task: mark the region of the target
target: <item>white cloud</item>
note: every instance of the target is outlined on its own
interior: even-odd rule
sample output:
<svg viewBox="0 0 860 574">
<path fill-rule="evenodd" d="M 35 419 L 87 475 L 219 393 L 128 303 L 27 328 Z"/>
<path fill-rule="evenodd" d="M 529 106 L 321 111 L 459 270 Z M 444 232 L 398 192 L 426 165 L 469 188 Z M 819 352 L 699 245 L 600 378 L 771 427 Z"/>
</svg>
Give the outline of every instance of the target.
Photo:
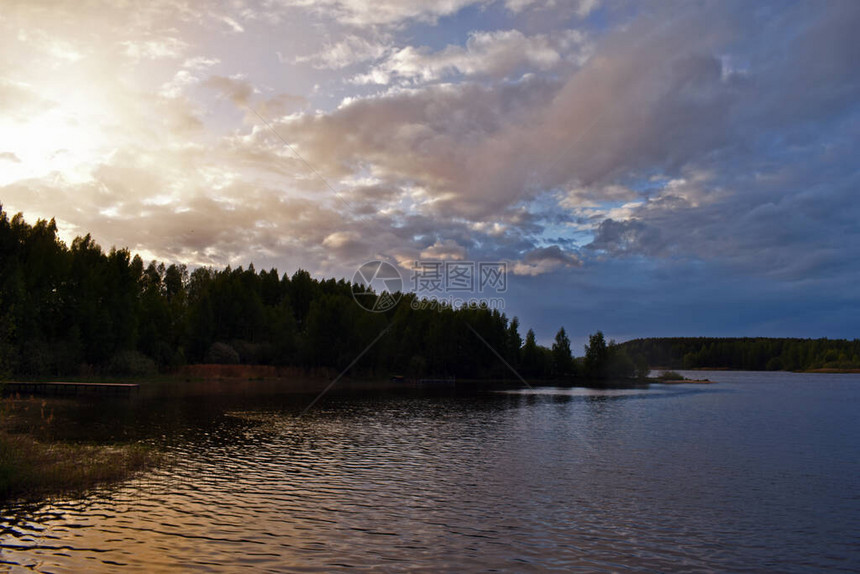
<svg viewBox="0 0 860 574">
<path fill-rule="evenodd" d="M 205 70 L 220 63 L 221 59 L 203 56 L 197 56 L 192 58 L 186 59 L 182 65 L 183 68 L 197 70 Z"/>
<path fill-rule="evenodd" d="M 213 75 L 208 78 L 205 82 L 206 87 L 212 88 L 223 97 L 231 101 L 238 107 L 247 107 L 252 96 L 256 92 L 256 88 L 248 81 L 240 76 L 234 77 L 228 77 Z"/>
<path fill-rule="evenodd" d="M 390 44 L 384 41 L 370 40 L 354 35 L 348 35 L 342 40 L 335 43 L 327 43 L 320 52 L 307 56 L 299 56 L 294 59 L 294 63 L 307 63 L 318 69 L 342 69 L 359 63 L 376 60 L 387 54 L 391 48 Z"/>
<path fill-rule="evenodd" d="M 561 197 L 559 204 L 566 209 L 574 210 L 586 208 L 593 208 L 605 202 L 628 202 L 639 198 L 641 194 L 627 186 L 616 183 L 607 183 L 609 184 L 586 186 L 576 186 L 568 191 Z"/>
<path fill-rule="evenodd" d="M 230 101 L 237 107 L 247 112 L 246 116 L 253 123 L 257 123 L 260 115 L 268 121 L 287 116 L 305 109 L 308 103 L 304 97 L 286 93 L 282 93 L 266 98 L 259 98 L 260 90 L 249 81 L 240 75 L 228 77 L 213 75 L 204 82 L 205 86 L 214 90 L 222 97 Z M 258 101 L 251 102 L 256 96 Z"/>
<path fill-rule="evenodd" d="M 856 134 L 847 130 L 819 147 L 803 147 L 823 116 L 834 130 L 845 123 L 836 113 L 857 102 L 856 50 L 849 4 L 823 10 L 828 16 L 802 26 L 810 34 L 789 46 L 761 39 L 761 53 L 734 55 L 731 45 L 743 18 L 711 17 L 728 9 L 713 4 L 704 14 L 691 8 L 680 21 L 644 14 L 588 36 L 556 28 L 570 25 L 567 9 L 587 11 L 588 4 L 518 0 L 492 3 L 517 14 L 508 21 L 517 29 L 473 33 L 462 44 L 436 50 L 411 46 L 404 42 L 428 43 L 426 26 L 391 27 L 452 14 L 468 4 L 490 6 L 491 2 L 362 2 L 347 0 L 295 1 L 305 8 L 283 12 L 307 21 L 307 11 L 317 11 L 335 40 L 317 54 L 295 58 L 290 51 L 308 42 L 270 41 L 280 33 L 256 5 L 257 15 L 231 5 L 229 17 L 240 27 L 250 20 L 265 38 L 211 33 L 231 23 L 164 2 L 125 30 L 123 18 L 104 28 L 100 9 L 78 17 L 63 6 L 32 25 L 24 40 L 2 19 L 0 153 L 5 179 L 0 197 L 35 214 L 55 215 L 111 244 L 136 246 L 166 259 L 218 264 L 259 258 L 333 266 L 347 258 L 380 254 L 400 258 L 477 256 L 481 251 L 512 261 L 513 273 L 532 276 L 579 265 L 579 257 L 665 256 L 679 253 L 738 258 L 784 261 L 809 238 L 793 231 L 795 222 L 809 222 L 834 244 L 851 242 L 857 219 L 847 190 L 822 203 L 807 198 L 839 181 L 838 160 L 826 159 L 827 183 L 808 175 L 803 193 L 791 188 L 794 175 L 773 181 L 776 168 L 790 152 L 793 165 L 855 144 Z M 346 211 L 314 173 L 256 118 L 239 118 L 227 105 L 206 108 L 212 95 L 189 87 L 203 82 L 240 107 L 252 104 L 350 203 Z M 328 93 L 336 74 L 315 69 L 341 69 L 368 62 L 367 80 L 390 86 L 381 93 L 340 84 Z M 308 63 L 288 79 L 272 59 L 244 68 L 248 54 L 271 53 L 277 47 L 289 62 Z M 306 87 L 323 109 L 302 113 L 311 104 L 281 90 L 293 84 Z M 576 254 L 569 235 L 575 224 L 577 233 L 596 235 L 591 248 Z M 334 25 L 329 15 L 345 22 L 375 22 L 373 30 Z M 744 74 L 726 73 L 726 53 L 743 63 Z M 760 40 L 745 36 L 742 52 Z M 797 256 L 809 268 L 812 255 Z M 8 54 L 27 54 L 20 63 Z"/>
<path fill-rule="evenodd" d="M 228 27 L 231 32 L 236 33 L 244 33 L 244 27 L 238 22 L 233 18 L 227 15 L 221 14 L 214 14 L 210 14 L 215 20 L 224 24 Z"/>
<path fill-rule="evenodd" d="M 535 276 L 551 272 L 562 268 L 580 266 L 582 262 L 575 254 L 562 250 L 558 245 L 548 247 L 535 249 L 525 254 L 520 261 L 515 262 L 512 269 L 515 275 L 520 275 Z"/>
<path fill-rule="evenodd" d="M 408 20 L 434 22 L 440 17 L 455 14 L 466 6 L 488 4 L 493 0 L 280 0 L 279 4 L 283 6 L 303 8 L 326 18 L 332 18 L 342 23 L 355 26 L 396 25 Z"/>
<path fill-rule="evenodd" d="M 199 83 L 201 80 L 186 69 L 179 69 L 170 80 L 162 85 L 159 91 L 159 95 L 166 98 L 176 98 L 180 97 L 186 88 Z"/>
<path fill-rule="evenodd" d="M 453 240 L 438 240 L 431 246 L 421 251 L 420 255 L 421 259 L 440 260 L 463 260 L 466 255 L 466 249 Z"/>
<path fill-rule="evenodd" d="M 436 52 L 430 52 L 427 48 L 405 47 L 390 54 L 386 60 L 365 73 L 354 77 L 352 81 L 359 84 L 388 84 L 394 81 L 412 81 L 429 82 L 457 74 L 465 76 L 484 76 L 503 78 L 513 74 L 531 71 L 546 71 L 554 68 L 566 60 L 577 60 L 581 65 L 588 56 L 588 49 L 582 32 L 570 30 L 555 34 L 543 34 L 527 36 L 518 30 L 501 30 L 490 32 L 471 32 L 464 47 L 451 46 Z"/>
<path fill-rule="evenodd" d="M 187 43 L 175 37 L 164 37 L 166 38 L 151 39 L 132 41 L 125 41 L 121 43 L 125 48 L 124 53 L 132 59 L 148 59 L 153 60 L 167 58 L 177 58 L 181 56 L 188 47 Z"/>
<path fill-rule="evenodd" d="M 515 13 L 521 12 L 527 9 L 542 9 L 544 10 L 556 8 L 562 5 L 567 5 L 572 8 L 579 17 L 586 17 L 601 4 L 601 0 L 505 0 L 505 5 L 507 9 Z"/>
<path fill-rule="evenodd" d="M 278 13 L 277 7 L 300 8 L 316 14 L 322 18 L 333 19 L 342 24 L 358 27 L 386 26 L 395 27 L 410 21 L 436 23 L 440 18 L 453 16 L 465 8 L 500 6 L 514 14 L 530 10 L 545 11 L 561 11 L 565 14 L 571 13 L 581 18 L 586 16 L 599 6 L 601 0 L 279 0 L 271 4 L 269 14 L 273 20 L 279 20 L 287 16 Z"/>
</svg>

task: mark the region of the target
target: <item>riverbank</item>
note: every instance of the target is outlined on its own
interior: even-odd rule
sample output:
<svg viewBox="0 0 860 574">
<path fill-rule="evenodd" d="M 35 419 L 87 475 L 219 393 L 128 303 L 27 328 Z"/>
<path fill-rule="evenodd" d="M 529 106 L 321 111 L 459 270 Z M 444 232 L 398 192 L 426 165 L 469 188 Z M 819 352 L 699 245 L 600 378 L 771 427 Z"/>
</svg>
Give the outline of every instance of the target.
<svg viewBox="0 0 860 574">
<path fill-rule="evenodd" d="M 341 373 L 329 368 L 306 369 L 286 366 L 252 365 L 193 364 L 182 366 L 171 372 L 150 376 L 120 376 L 88 375 L 64 377 L 63 381 L 92 384 L 137 384 L 143 392 L 156 385 L 165 386 L 193 383 L 209 386 L 215 384 L 227 390 L 234 386 L 263 382 L 282 391 L 317 393 Z M 403 388 L 405 383 L 392 383 L 390 376 L 354 376 L 350 374 L 339 380 L 338 385 L 350 388 Z M 619 381 L 612 385 L 620 388 L 652 383 L 676 384 L 681 383 L 695 383 L 708 384 L 714 381 L 696 379 L 687 380 L 680 376 L 676 379 L 654 378 Z M 583 379 L 567 380 L 529 380 L 530 384 L 541 386 L 606 386 L 606 382 L 590 382 Z M 499 383 L 512 384 L 521 384 L 521 380 L 514 378 L 502 380 L 465 379 L 458 378 L 455 383 L 460 386 L 480 387 Z M 860 369 L 820 368 L 802 371 L 781 371 L 790 372 L 831 374 L 836 373 L 860 373 Z M 55 378 L 20 378 L 20 384 L 39 383 L 55 383 Z M 717 371 L 732 372 L 737 370 L 723 367 L 684 369 L 688 371 Z M 665 367 L 651 367 L 652 372 L 675 372 Z M 4 385 L 0 382 L 0 395 Z"/>
<path fill-rule="evenodd" d="M 158 458 L 152 448 L 139 445 L 125 445 L 103 446 L 68 444 L 58 442 L 44 443 L 25 435 L 16 435 L 0 431 L 0 501 L 14 499 L 37 499 L 58 495 L 84 492 L 98 485 L 125 480 L 138 472 L 154 467 Z"/>
<path fill-rule="evenodd" d="M 714 371 L 727 372 L 770 372 L 799 373 L 814 374 L 818 373 L 823 374 L 860 374 L 860 368 L 834 368 L 830 367 L 799 370 L 786 370 L 782 369 L 772 370 L 759 370 L 739 369 L 724 367 L 697 367 L 695 368 L 684 368 L 683 371 L 706 371 L 710 372 Z M 669 370 L 669 368 L 663 367 L 651 367 L 651 371 L 656 372 Z M 692 381 L 683 381 L 686 382 L 694 382 Z"/>
<path fill-rule="evenodd" d="M 163 456 L 153 448 L 140 444 L 120 444 L 100 445 L 69 443 L 51 436 L 52 413 L 45 413 L 45 402 L 32 399 L 7 399 L 0 400 L 0 501 L 21 499 L 34 500 L 60 495 L 82 493 L 99 485 L 125 480 L 137 473 L 154 467 L 161 462 Z"/>
<path fill-rule="evenodd" d="M 650 377 L 647 379 L 649 383 L 666 384 L 711 384 L 715 382 L 708 379 L 689 379 L 681 374 L 673 370 L 657 369 L 650 369 L 653 371 L 663 371 L 656 377 Z"/>
</svg>

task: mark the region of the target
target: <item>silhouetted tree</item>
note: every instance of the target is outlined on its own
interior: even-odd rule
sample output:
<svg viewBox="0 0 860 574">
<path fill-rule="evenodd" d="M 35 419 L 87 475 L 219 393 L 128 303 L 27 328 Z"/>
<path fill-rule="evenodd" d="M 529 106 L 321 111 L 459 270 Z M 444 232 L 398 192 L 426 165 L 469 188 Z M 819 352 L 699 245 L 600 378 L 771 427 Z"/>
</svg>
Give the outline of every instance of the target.
<svg viewBox="0 0 860 574">
<path fill-rule="evenodd" d="M 536 342 L 536 338 L 534 330 L 530 329 L 527 333 L 524 345 L 522 351 L 522 372 L 524 376 L 533 378 L 542 377 L 544 374 L 544 357 L 539 348 Z"/>
<path fill-rule="evenodd" d="M 636 368 L 634 363 L 624 349 L 618 346 L 613 339 L 609 344 L 607 350 L 607 364 L 606 373 L 608 378 L 616 380 L 632 378 L 635 374 Z"/>
<path fill-rule="evenodd" d="M 593 379 L 603 379 L 608 377 L 608 365 L 609 353 L 603 332 L 599 331 L 594 334 L 590 335 L 588 344 L 585 347 L 584 369 L 586 377 Z"/>
<path fill-rule="evenodd" d="M 519 320 L 515 315 L 511 320 L 507 330 L 505 350 L 505 356 L 510 365 L 515 369 L 519 368 L 521 361 L 521 350 L 523 345 L 523 341 L 519 333 Z"/>
<path fill-rule="evenodd" d="M 552 365 L 553 375 L 557 377 L 565 377 L 573 374 L 574 365 L 570 345 L 570 341 L 563 327 L 557 332 L 552 348 Z"/>
<path fill-rule="evenodd" d="M 719 338 L 690 337 L 686 338 L 666 338 L 636 339 L 619 345 L 632 355 L 643 354 L 651 365 L 672 369 L 687 368 L 725 368 L 751 370 L 769 369 L 800 370 L 824 368 L 849 369 L 860 368 L 860 340 L 749 338 Z"/>
</svg>

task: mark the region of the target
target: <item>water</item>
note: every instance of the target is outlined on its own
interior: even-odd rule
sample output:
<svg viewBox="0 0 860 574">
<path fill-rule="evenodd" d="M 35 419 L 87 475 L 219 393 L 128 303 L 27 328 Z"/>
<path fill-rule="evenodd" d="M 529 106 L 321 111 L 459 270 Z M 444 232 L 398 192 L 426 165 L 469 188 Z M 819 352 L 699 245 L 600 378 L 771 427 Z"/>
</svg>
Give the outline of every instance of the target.
<svg viewBox="0 0 860 574">
<path fill-rule="evenodd" d="M 57 403 L 59 420 L 74 414 L 88 422 L 64 427 L 69 436 L 142 439 L 159 444 L 170 452 L 174 465 L 84 497 L 0 509 L 0 571 L 74 572 L 85 571 L 326 571 L 349 569 L 389 571 L 778 572 L 859 571 L 860 562 L 860 376 L 717 372 L 698 374 L 720 382 L 715 385 L 653 385 L 650 389 L 615 391 L 559 389 L 513 392 L 465 392 L 461 390 L 382 392 L 333 391 L 305 417 L 296 416 L 312 397 L 243 390 L 228 394 L 191 393 L 108 403 L 104 401 Z"/>
</svg>

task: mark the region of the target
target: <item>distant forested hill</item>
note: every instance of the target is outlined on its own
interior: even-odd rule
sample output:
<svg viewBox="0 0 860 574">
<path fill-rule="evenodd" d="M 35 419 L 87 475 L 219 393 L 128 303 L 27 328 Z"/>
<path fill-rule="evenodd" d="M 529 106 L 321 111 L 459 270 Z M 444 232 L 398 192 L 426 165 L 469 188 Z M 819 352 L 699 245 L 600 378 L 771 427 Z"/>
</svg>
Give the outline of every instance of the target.
<svg viewBox="0 0 860 574">
<path fill-rule="evenodd" d="M 860 340 L 808 339 L 786 338 L 713 338 L 691 337 L 687 338 L 646 338 L 632 340 L 618 345 L 632 357 L 644 357 L 649 365 L 676 369 L 711 368 L 723 368 L 747 370 L 799 370 L 822 369 L 860 369 Z"/>
</svg>

